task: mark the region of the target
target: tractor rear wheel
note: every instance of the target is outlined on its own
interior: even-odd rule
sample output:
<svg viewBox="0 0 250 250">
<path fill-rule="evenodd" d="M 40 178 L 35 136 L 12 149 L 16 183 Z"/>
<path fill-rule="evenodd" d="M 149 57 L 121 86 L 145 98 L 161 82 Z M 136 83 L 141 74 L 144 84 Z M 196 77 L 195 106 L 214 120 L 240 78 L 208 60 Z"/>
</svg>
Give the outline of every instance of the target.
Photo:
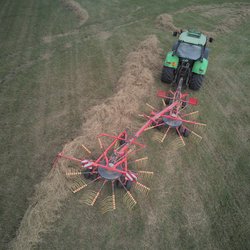
<svg viewBox="0 0 250 250">
<path fill-rule="evenodd" d="M 194 72 L 190 80 L 189 87 L 190 89 L 195 90 L 199 90 L 201 87 L 203 82 L 204 76 L 202 75 L 196 74 Z"/>
<path fill-rule="evenodd" d="M 164 66 L 162 70 L 161 81 L 167 83 L 167 84 L 171 84 L 173 82 L 174 78 L 174 69 L 169 67 Z"/>
</svg>

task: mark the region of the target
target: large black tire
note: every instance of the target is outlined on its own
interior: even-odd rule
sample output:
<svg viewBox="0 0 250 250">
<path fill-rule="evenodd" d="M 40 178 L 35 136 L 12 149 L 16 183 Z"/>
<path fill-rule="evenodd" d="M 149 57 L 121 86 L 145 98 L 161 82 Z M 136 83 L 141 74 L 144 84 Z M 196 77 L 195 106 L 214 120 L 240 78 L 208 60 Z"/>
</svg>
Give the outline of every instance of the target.
<svg viewBox="0 0 250 250">
<path fill-rule="evenodd" d="M 203 82 L 204 76 L 202 75 L 196 74 L 194 72 L 190 80 L 189 87 L 190 89 L 195 90 L 199 90 L 201 87 Z"/>
<path fill-rule="evenodd" d="M 174 69 L 169 67 L 164 66 L 162 70 L 161 81 L 165 83 L 170 84 L 173 82 L 174 78 Z"/>
</svg>

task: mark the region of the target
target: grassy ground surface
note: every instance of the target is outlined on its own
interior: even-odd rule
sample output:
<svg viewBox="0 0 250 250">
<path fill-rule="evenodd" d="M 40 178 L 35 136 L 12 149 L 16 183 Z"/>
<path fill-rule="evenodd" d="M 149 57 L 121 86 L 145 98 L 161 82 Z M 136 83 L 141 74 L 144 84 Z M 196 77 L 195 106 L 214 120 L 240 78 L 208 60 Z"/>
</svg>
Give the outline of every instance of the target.
<svg viewBox="0 0 250 250">
<path fill-rule="evenodd" d="M 34 192 L 36 184 L 40 183 L 50 170 L 52 160 L 65 143 L 80 135 L 84 120 L 83 116 L 90 107 L 103 103 L 108 97 L 116 95 L 116 84 L 122 73 L 127 54 L 136 49 L 137 45 L 149 35 L 155 34 L 160 42 L 161 49 L 168 50 L 174 40 L 171 36 L 171 30 L 161 29 L 156 23 L 157 16 L 164 13 L 172 14 L 174 26 L 185 28 L 192 27 L 211 32 L 217 29 L 216 38 L 212 48 L 209 67 L 205 85 L 196 95 L 200 101 L 201 120 L 207 122 L 208 127 L 201 144 L 184 147 L 172 157 L 167 154 L 168 144 L 160 146 L 151 140 L 151 132 L 144 137 L 148 145 L 149 166 L 156 174 L 150 185 L 152 190 L 148 198 L 138 197 L 139 207 L 132 213 L 120 207 L 115 213 L 103 216 L 93 209 L 79 203 L 80 193 L 67 199 L 59 211 L 59 219 L 51 225 L 51 230 L 42 234 L 42 241 L 36 245 L 34 249 L 246 249 L 250 249 L 249 182 L 250 178 L 249 163 L 249 108 L 250 50 L 249 45 L 250 33 L 249 28 L 250 12 L 239 12 L 243 4 L 234 5 L 232 1 L 214 1 L 218 6 L 211 10 L 212 1 L 148 1 L 142 0 L 130 1 L 103 1 L 77 0 L 88 13 L 88 19 L 58 0 L 52 1 L 47 0 L 7 1 L 0 1 L 0 113 L 1 117 L 0 150 L 1 159 L 0 176 L 0 248 L 5 249 L 10 241 L 14 238 Z M 164 88 L 158 78 L 153 89 Z M 155 103 L 155 92 L 146 101 Z M 174 13 L 187 7 L 193 8 L 180 14 Z M 230 17 L 231 22 L 229 26 L 222 22 Z M 203 6 L 199 11 L 192 7 L 199 4 Z M 243 19 L 232 19 L 239 15 Z"/>
</svg>

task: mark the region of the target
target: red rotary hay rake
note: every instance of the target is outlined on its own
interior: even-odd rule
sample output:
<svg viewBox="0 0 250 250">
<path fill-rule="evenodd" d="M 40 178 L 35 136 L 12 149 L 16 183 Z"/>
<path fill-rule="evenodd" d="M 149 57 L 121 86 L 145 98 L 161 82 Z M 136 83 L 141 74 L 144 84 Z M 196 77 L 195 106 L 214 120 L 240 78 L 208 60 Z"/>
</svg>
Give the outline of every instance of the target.
<svg viewBox="0 0 250 250">
<path fill-rule="evenodd" d="M 169 111 L 163 113 L 158 119 L 154 119 L 152 125 L 145 130 L 149 130 L 155 128 L 159 131 L 153 138 L 161 143 L 167 138 L 170 133 L 170 129 L 175 130 L 178 136 L 175 140 L 171 142 L 172 149 L 181 147 L 186 145 L 183 137 L 190 137 L 196 141 L 200 141 L 203 137 L 194 131 L 197 129 L 200 130 L 201 128 L 205 128 L 206 124 L 196 121 L 199 112 L 195 111 L 189 112 L 188 109 L 191 106 L 195 106 L 198 104 L 198 100 L 195 98 L 191 98 L 188 93 L 182 93 L 182 88 L 183 78 L 180 78 L 176 91 L 158 91 L 157 96 L 161 98 L 164 106 L 175 104 Z M 153 119 L 152 116 L 159 112 L 157 109 L 148 104 L 147 105 L 152 109 L 151 116 L 141 115 L 147 119 Z"/>
<path fill-rule="evenodd" d="M 65 173 L 70 182 L 70 188 L 74 194 L 87 187 L 93 187 L 84 193 L 82 201 L 88 205 L 93 206 L 98 201 L 100 205 L 101 212 L 105 213 L 116 209 L 116 187 L 125 190 L 123 200 L 129 209 L 133 209 L 137 202 L 130 191 L 132 187 L 141 193 L 146 194 L 150 191 L 150 188 L 143 184 L 141 180 L 149 179 L 153 176 L 153 172 L 144 169 L 140 167 L 147 159 L 147 157 L 135 159 L 135 153 L 145 148 L 145 145 L 138 142 L 138 138 L 146 131 L 153 128 L 157 128 L 162 131 L 160 141 L 163 142 L 172 127 L 178 135 L 178 141 L 175 145 L 176 148 L 186 145 L 183 138 L 192 134 L 200 140 L 201 136 L 195 133 L 188 125 L 205 126 L 205 124 L 192 120 L 188 120 L 188 117 L 191 117 L 198 112 L 186 113 L 188 105 L 197 105 L 198 101 L 194 98 L 190 98 L 187 93 L 182 94 L 181 92 L 183 79 L 181 78 L 175 92 L 171 91 L 159 91 L 157 95 L 163 99 L 164 107 L 161 111 L 157 111 L 156 109 L 149 105 L 153 110 L 150 115 L 141 115 L 148 120 L 133 136 L 129 137 L 127 130 L 123 131 L 119 135 L 115 136 L 107 134 L 101 134 L 97 137 L 102 153 L 97 157 L 93 157 L 91 152 L 86 146 L 82 145 L 83 149 L 88 153 L 88 157 L 78 158 L 68 156 L 62 152 L 58 154 L 58 158 L 63 158 L 76 164 Z M 108 186 L 108 188 L 104 190 L 104 186 Z M 106 146 L 108 139 L 109 143 Z M 103 199 L 100 198 L 102 195 Z"/>
</svg>

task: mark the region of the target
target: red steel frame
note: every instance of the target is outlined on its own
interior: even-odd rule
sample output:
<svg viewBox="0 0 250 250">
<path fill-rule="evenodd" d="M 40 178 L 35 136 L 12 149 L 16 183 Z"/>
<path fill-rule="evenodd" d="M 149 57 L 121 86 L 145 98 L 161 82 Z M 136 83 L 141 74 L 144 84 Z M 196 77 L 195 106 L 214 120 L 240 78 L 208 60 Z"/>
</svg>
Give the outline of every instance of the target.
<svg viewBox="0 0 250 250">
<path fill-rule="evenodd" d="M 102 168 L 110 171 L 119 173 L 126 176 L 126 174 L 130 172 L 127 167 L 128 163 L 128 159 L 127 158 L 128 154 L 136 152 L 146 147 L 145 145 L 138 143 L 137 140 L 145 130 L 149 127 L 154 123 L 156 123 L 153 127 L 157 127 L 165 124 L 164 123 L 158 124 L 157 123 L 157 120 L 162 117 L 169 118 L 169 119 L 182 121 L 182 122 L 191 124 L 204 125 L 204 124 L 193 121 L 186 120 L 178 116 L 179 112 L 182 107 L 183 103 L 185 103 L 193 105 L 197 105 L 198 100 L 194 98 L 189 98 L 187 93 L 182 94 L 181 92 L 182 84 L 183 78 L 179 83 L 177 88 L 175 92 L 169 91 L 158 91 L 157 96 L 166 99 L 172 99 L 173 103 L 165 108 L 159 112 L 153 111 L 151 112 L 151 116 L 143 115 L 147 120 L 147 121 L 130 139 L 126 139 L 128 135 L 126 130 L 122 132 L 117 136 L 113 136 L 108 134 L 103 133 L 97 136 L 98 140 L 102 137 L 108 137 L 114 139 L 111 143 L 102 153 L 95 161 L 84 159 L 80 159 L 69 156 L 64 155 L 63 152 L 59 153 L 58 156 L 60 158 L 64 158 L 75 162 L 81 164 L 84 169 L 88 169 L 95 172 L 98 168 Z M 118 141 L 123 141 L 124 143 L 116 149 L 114 148 Z M 133 150 L 130 149 L 131 144 L 139 147 L 139 149 Z M 112 166 L 110 166 L 110 160 L 108 156 L 112 153 Z M 173 96 L 171 97 L 167 96 L 169 92 Z M 178 135 L 181 137 L 180 133 L 177 128 Z M 83 165 L 87 162 L 86 166 Z M 101 163 L 105 161 L 105 164 Z M 100 146 L 103 148 L 103 145 Z"/>
<path fill-rule="evenodd" d="M 151 126 L 153 122 L 154 122 L 168 112 L 178 105 L 177 101 L 170 105 L 171 106 L 165 107 L 162 111 L 153 114 L 153 117 L 149 117 L 148 121 L 137 131 L 131 139 L 124 139 L 127 135 L 126 130 L 122 132 L 117 136 L 114 136 L 106 134 L 100 134 L 97 138 L 104 137 L 114 138 L 112 142 L 95 161 L 89 161 L 87 162 L 92 163 L 86 168 L 94 171 L 98 168 L 103 168 L 109 171 L 116 172 L 126 175 L 129 171 L 127 167 L 127 156 L 131 153 L 140 150 L 146 146 L 137 142 L 136 141 L 146 129 Z M 113 152 L 116 158 L 115 164 L 110 168 L 109 163 L 108 154 L 116 144 L 117 142 L 122 140 L 126 142 L 118 148 L 113 150 Z M 81 164 L 86 159 L 80 159 L 73 157 L 64 155 L 62 151 L 61 153 L 57 154 L 59 158 L 64 158 L 75 162 Z M 135 145 L 140 147 L 140 148 L 131 152 L 129 149 L 131 145 Z M 106 163 L 106 165 L 99 163 L 104 159 Z M 124 166 L 122 170 L 118 169 L 117 166 Z"/>
</svg>

